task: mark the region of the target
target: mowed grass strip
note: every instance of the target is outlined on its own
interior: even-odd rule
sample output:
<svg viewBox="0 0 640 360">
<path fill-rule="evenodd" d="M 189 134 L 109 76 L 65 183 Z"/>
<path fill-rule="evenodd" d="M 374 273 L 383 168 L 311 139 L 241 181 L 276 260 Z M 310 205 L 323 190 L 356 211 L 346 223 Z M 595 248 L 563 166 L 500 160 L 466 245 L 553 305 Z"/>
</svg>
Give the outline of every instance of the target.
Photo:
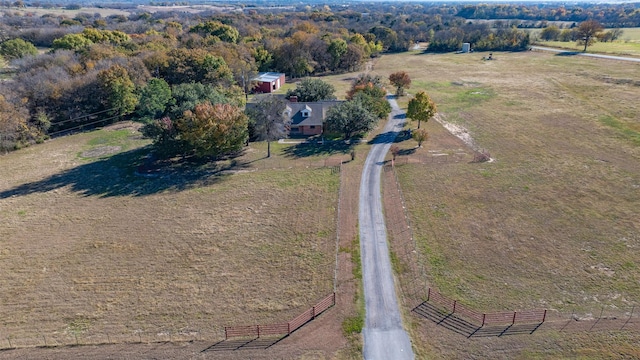
<svg viewBox="0 0 640 360">
<path fill-rule="evenodd" d="M 15 339 L 32 335 L 80 332 L 82 336 L 103 332 L 113 336 L 140 331 L 147 333 L 174 333 L 182 331 L 212 333 L 227 325 L 260 324 L 287 321 L 331 292 L 335 255 L 335 219 L 340 176 L 327 168 L 299 166 L 294 169 L 243 166 L 241 170 L 222 174 L 203 172 L 195 179 L 178 171 L 165 172 L 156 177 L 141 177 L 134 174 L 136 165 L 143 161 L 147 143 L 133 129 L 110 132 L 103 130 L 61 138 L 0 157 L 2 173 L 0 180 L 0 271 L 3 275 L 3 290 L 0 296 L 0 332 Z M 248 149 L 249 154 L 262 151 Z"/>
<path fill-rule="evenodd" d="M 494 61 L 480 61 L 485 54 L 403 54 L 381 57 L 375 71 L 385 76 L 401 68 L 409 73 L 413 81 L 410 94 L 424 89 L 435 99 L 443 119 L 466 127 L 474 139 L 476 148 L 485 148 L 497 160 L 492 163 L 473 164 L 469 163 L 399 166 L 398 173 L 411 215 L 419 248 L 429 262 L 429 282 L 447 295 L 482 311 L 546 308 L 566 312 L 598 309 L 602 306 L 629 309 L 640 300 L 640 270 L 637 263 L 640 252 L 640 149 L 637 145 L 640 89 L 633 81 L 640 79 L 640 68 L 632 63 L 585 59 L 533 52 L 494 54 Z M 430 156 L 420 149 L 413 156 Z"/>
</svg>

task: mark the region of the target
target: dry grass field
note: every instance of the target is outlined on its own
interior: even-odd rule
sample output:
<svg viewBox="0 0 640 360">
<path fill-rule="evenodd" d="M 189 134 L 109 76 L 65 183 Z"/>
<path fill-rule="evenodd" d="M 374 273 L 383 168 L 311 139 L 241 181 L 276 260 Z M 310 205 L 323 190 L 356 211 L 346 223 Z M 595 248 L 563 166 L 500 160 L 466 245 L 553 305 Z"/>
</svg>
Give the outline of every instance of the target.
<svg viewBox="0 0 640 360">
<path fill-rule="evenodd" d="M 415 142 L 408 140 L 398 144 L 408 155 L 400 157 L 397 169 L 420 251 L 427 262 L 428 284 L 480 311 L 548 308 L 552 316 L 598 316 L 600 312 L 624 318 L 640 299 L 640 175 L 640 67 L 633 63 L 557 55 L 539 52 L 494 53 L 495 61 L 481 61 L 482 53 L 433 55 L 413 53 L 381 57 L 374 70 L 384 77 L 400 69 L 407 71 L 413 80 L 410 94 L 425 89 L 436 101 L 442 119 L 467 129 L 474 141 L 473 148 L 487 150 L 496 161 L 486 163 L 425 161 L 431 158 L 455 155 L 463 144 L 446 137 L 441 126 L 432 120 L 426 126 L 433 135 L 424 148 L 415 150 Z M 459 341 L 461 336 L 427 329 L 419 333 L 423 339 L 438 338 L 439 343 L 426 345 L 428 353 L 455 358 L 473 354 L 511 358 L 559 356 L 634 357 L 640 353 L 638 336 L 627 332 L 575 334 L 552 332 L 507 342 L 498 340 Z"/>
<path fill-rule="evenodd" d="M 623 33 L 619 40 L 611 42 L 597 42 L 587 48 L 587 52 L 613 54 L 631 56 L 637 57 L 640 56 L 640 28 L 623 28 Z M 579 45 L 575 42 L 547 41 L 536 40 L 536 44 L 547 46 L 567 49 L 573 51 L 582 51 L 584 46 Z M 532 38 L 536 38 L 538 33 L 542 30 L 539 29 L 531 30 Z"/>
<path fill-rule="evenodd" d="M 266 144 L 253 144 L 242 157 L 219 164 L 196 164 L 186 169 L 165 169 L 149 177 L 135 175 L 136 166 L 144 161 L 146 141 L 131 127 L 119 125 L 112 128 L 60 138 L 0 157 L 0 272 L 3 278 L 0 299 L 0 347 L 43 345 L 43 334 L 48 344 L 73 343 L 76 334 L 82 343 L 132 341 L 160 341 L 181 338 L 220 339 L 223 326 L 287 321 L 332 291 L 335 259 L 335 236 L 339 175 L 323 165 L 329 154 L 295 156 L 285 152 L 287 145 L 274 144 L 274 158 L 264 160 Z"/>
</svg>

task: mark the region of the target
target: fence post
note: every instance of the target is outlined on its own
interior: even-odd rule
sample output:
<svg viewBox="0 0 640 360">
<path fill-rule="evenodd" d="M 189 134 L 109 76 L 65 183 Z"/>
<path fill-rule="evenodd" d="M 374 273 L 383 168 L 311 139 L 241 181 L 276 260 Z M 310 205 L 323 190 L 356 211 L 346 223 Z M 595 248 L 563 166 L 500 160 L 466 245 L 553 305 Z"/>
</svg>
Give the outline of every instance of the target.
<svg viewBox="0 0 640 360">
<path fill-rule="evenodd" d="M 287 324 L 287 333 L 290 334 L 291 334 L 290 323 L 289 321 Z"/>
<path fill-rule="evenodd" d="M 44 343 L 45 347 L 47 347 L 47 344 L 46 337 L 47 336 L 43 335 Z"/>
<path fill-rule="evenodd" d="M 454 314 L 456 310 L 457 300 L 454 300 L 453 307 L 453 312 Z"/>
<path fill-rule="evenodd" d="M 518 313 L 514 311 L 513 319 L 512 324 L 512 325 L 515 324 L 516 318 L 516 314 Z"/>
<path fill-rule="evenodd" d="M 316 315 L 316 308 L 314 305 L 312 308 L 312 319 L 315 319 Z"/>
<path fill-rule="evenodd" d="M 14 348 L 13 347 L 10 340 L 10 336 L 7 337 L 7 338 L 9 345 L 10 348 Z"/>
<path fill-rule="evenodd" d="M 427 301 L 431 300 L 430 299 L 431 287 L 430 289 L 430 287 L 428 288 Z"/>
<path fill-rule="evenodd" d="M 257 329 L 257 335 L 259 339 L 260 337 L 260 326 L 258 325 L 256 325 Z"/>
<path fill-rule="evenodd" d="M 486 314 L 483 314 L 482 320 L 482 324 L 481 326 L 482 328 L 485 324 Z"/>
<path fill-rule="evenodd" d="M 547 311 L 545 308 L 543 315 L 542 321 L 544 324 L 546 317 Z"/>
<path fill-rule="evenodd" d="M 334 290 L 333 295 L 333 304 L 331 305 L 335 306 L 336 304 L 336 293 Z"/>
</svg>

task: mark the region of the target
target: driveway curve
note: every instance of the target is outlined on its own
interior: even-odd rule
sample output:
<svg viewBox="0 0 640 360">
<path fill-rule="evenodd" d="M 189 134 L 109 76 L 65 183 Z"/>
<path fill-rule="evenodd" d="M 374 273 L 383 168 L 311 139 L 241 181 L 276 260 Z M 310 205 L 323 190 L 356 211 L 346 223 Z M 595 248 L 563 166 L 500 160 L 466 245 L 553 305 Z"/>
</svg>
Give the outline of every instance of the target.
<svg viewBox="0 0 640 360">
<path fill-rule="evenodd" d="M 389 101 L 393 110 L 381 135 L 377 136 L 365 162 L 360 185 L 359 204 L 359 227 L 366 316 L 365 320 L 364 337 L 364 359 L 369 360 L 404 360 L 415 359 L 409 338 L 403 327 L 396 294 L 386 235 L 386 230 L 382 208 L 380 178 L 385 156 L 391 145 L 401 129 L 404 117 L 395 100 L 390 98 Z"/>
</svg>

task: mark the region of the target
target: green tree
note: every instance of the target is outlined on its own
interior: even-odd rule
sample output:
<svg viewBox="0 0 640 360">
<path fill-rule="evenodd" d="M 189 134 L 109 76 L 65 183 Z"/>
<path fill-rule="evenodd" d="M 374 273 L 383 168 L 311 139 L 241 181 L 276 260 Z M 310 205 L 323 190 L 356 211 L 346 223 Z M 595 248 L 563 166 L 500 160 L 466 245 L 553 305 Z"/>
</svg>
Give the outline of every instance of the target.
<svg viewBox="0 0 640 360">
<path fill-rule="evenodd" d="M 367 87 L 365 90 L 357 92 L 352 98 L 352 100 L 360 102 L 361 105 L 371 113 L 375 115 L 379 119 L 384 119 L 388 117 L 392 110 L 391 106 L 387 100 L 383 97 L 378 96 L 375 94 L 379 91 L 375 88 Z"/>
<path fill-rule="evenodd" d="M 216 157 L 236 153 L 240 151 L 247 140 L 248 118 L 240 108 L 229 104 L 217 104 L 213 105 L 207 101 L 198 105 L 191 111 L 187 111 L 184 115 L 177 123 L 177 125 L 180 136 L 195 153 L 198 157 Z"/>
<path fill-rule="evenodd" d="M 338 38 L 339 39 L 334 39 L 330 41 L 327 51 L 331 56 L 332 60 L 331 67 L 332 70 L 336 70 L 339 66 L 341 57 L 347 52 L 347 43 L 345 40 Z"/>
<path fill-rule="evenodd" d="M 297 84 L 295 89 L 290 89 L 287 93 L 286 97 L 297 96 L 297 100 L 300 102 L 313 102 L 325 100 L 331 100 L 335 99 L 334 92 L 335 94 L 335 88 L 330 84 L 318 79 L 310 79 L 308 78 L 301 81 Z"/>
<path fill-rule="evenodd" d="M 547 41 L 553 41 L 557 40 L 560 35 L 561 31 L 557 26 L 553 25 L 552 25 L 543 29 L 540 34 L 540 39 Z"/>
<path fill-rule="evenodd" d="M 437 110 L 436 104 L 432 100 L 426 92 L 420 91 L 422 92 L 417 93 L 414 98 L 409 101 L 407 115 L 410 119 L 418 121 L 418 129 L 420 129 L 420 125 L 422 121 L 426 122 L 430 119 L 436 114 Z"/>
<path fill-rule="evenodd" d="M 387 117 L 391 111 L 391 107 L 386 98 L 387 91 L 382 86 L 380 77 L 362 74 L 352 82 L 352 88 L 347 93 L 347 99 L 359 101 L 366 109 L 381 119 Z"/>
<path fill-rule="evenodd" d="M 85 37 L 81 34 L 68 34 L 60 38 L 53 40 L 52 47 L 55 50 L 59 49 L 72 50 L 77 50 L 85 48 L 93 44 L 93 41 Z"/>
<path fill-rule="evenodd" d="M 179 154 L 184 154 L 188 148 L 186 142 L 179 137 L 178 130 L 175 122 L 168 117 L 164 117 L 164 118 L 150 122 L 141 128 L 141 131 L 144 137 L 152 139 L 154 151 L 160 158 L 169 158 Z"/>
<path fill-rule="evenodd" d="M 0 55 L 6 59 L 11 60 L 25 57 L 26 56 L 34 56 L 38 54 L 36 47 L 31 43 L 19 38 L 14 39 L 5 41 L 0 44 Z"/>
<path fill-rule="evenodd" d="M 586 51 L 587 47 L 593 44 L 596 40 L 599 33 L 603 31 L 602 25 L 596 20 L 588 20 L 581 23 L 580 24 L 577 29 L 577 41 L 578 45 L 584 45 L 583 51 L 587 52 Z"/>
<path fill-rule="evenodd" d="M 194 109 L 196 105 L 206 102 L 213 104 L 229 103 L 228 99 L 214 88 L 213 86 L 199 83 L 187 83 L 178 85 L 172 87 L 172 96 L 171 105 L 169 107 L 168 115 L 173 118 L 178 118 L 182 116 L 185 111 Z"/>
<path fill-rule="evenodd" d="M 140 92 L 140 98 L 136 112 L 139 117 L 143 119 L 154 119 L 158 118 L 164 113 L 172 98 L 171 90 L 168 84 L 162 79 L 153 78 L 148 83 Z"/>
<path fill-rule="evenodd" d="M 289 117 L 285 114 L 286 108 L 286 103 L 282 98 L 270 95 L 260 97 L 256 103 L 247 106 L 247 113 L 250 118 L 253 135 L 257 140 L 267 141 L 267 157 L 271 157 L 271 142 L 278 140 L 287 136 L 288 132 Z"/>
<path fill-rule="evenodd" d="M 98 73 L 98 82 L 106 97 L 106 103 L 107 107 L 113 109 L 112 114 L 123 115 L 131 113 L 136 107 L 138 103 L 138 99 L 135 93 L 135 86 L 129 75 L 128 70 L 119 65 L 115 65 L 110 68 L 102 71 Z"/>
<path fill-rule="evenodd" d="M 356 135 L 369 131 L 374 127 L 377 122 L 376 116 L 369 111 L 358 101 L 347 101 L 329 109 L 326 120 L 327 131 L 342 134 L 345 139 L 349 139 Z"/>
<path fill-rule="evenodd" d="M 412 132 L 412 137 L 417 143 L 418 141 L 418 147 L 421 147 L 423 142 L 427 140 L 429 135 L 426 129 L 417 129 Z"/>
<path fill-rule="evenodd" d="M 166 64 L 160 72 L 169 84 L 177 84 L 193 82 L 204 82 L 209 84 L 225 86 L 229 85 L 233 80 L 233 74 L 222 57 L 216 56 L 203 49 L 191 49 L 179 48 L 169 52 L 166 60 Z"/>
<path fill-rule="evenodd" d="M 390 74 L 389 79 L 390 83 L 396 88 L 396 96 L 404 96 L 404 88 L 409 88 L 411 84 L 411 80 L 408 74 L 404 71 L 401 71 Z"/>
<path fill-rule="evenodd" d="M 224 24 L 218 21 L 208 21 L 204 23 L 201 23 L 191 28 L 189 31 L 193 33 L 198 33 L 204 35 L 209 35 L 215 37 L 224 42 L 237 43 L 239 39 L 240 35 L 237 29 L 229 25 Z"/>
</svg>

